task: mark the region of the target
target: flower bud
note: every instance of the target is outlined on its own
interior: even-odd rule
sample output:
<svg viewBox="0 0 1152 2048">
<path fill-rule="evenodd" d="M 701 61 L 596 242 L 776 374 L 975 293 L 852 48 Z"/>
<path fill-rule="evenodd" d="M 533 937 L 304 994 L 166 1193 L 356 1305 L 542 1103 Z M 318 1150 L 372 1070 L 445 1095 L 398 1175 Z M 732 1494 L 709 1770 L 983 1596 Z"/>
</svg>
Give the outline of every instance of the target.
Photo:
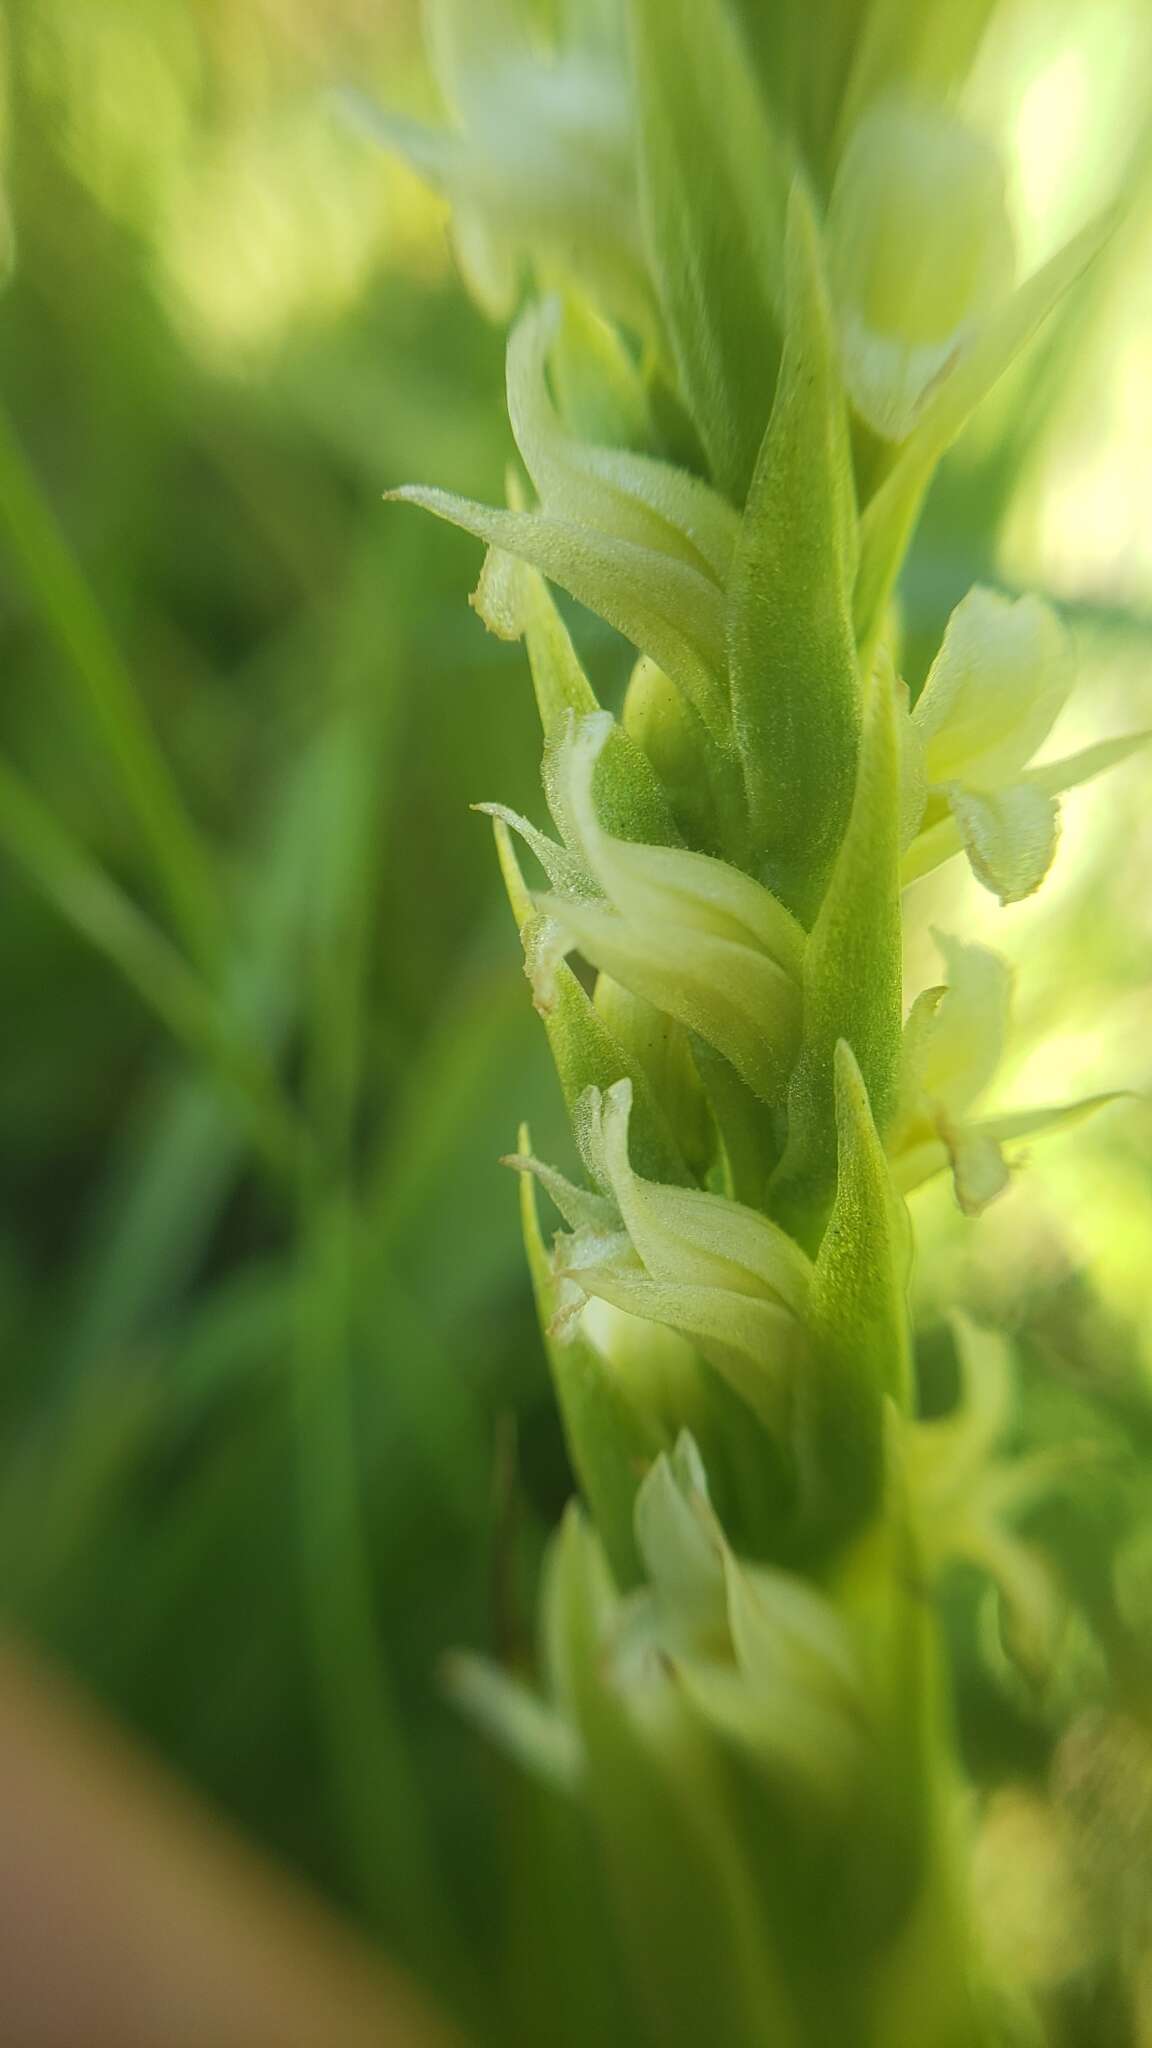
<svg viewBox="0 0 1152 2048">
<path fill-rule="evenodd" d="M 634 1515 L 637 1544 L 652 1586 L 656 1608 L 668 1644 L 687 1654 L 730 1654 L 726 1593 L 723 1538 L 710 1506 L 705 1472 L 694 1440 L 682 1431 L 671 1455 L 657 1457 L 638 1491 Z"/>
<path fill-rule="evenodd" d="M 690 845 L 715 845 L 718 839 L 714 802 L 708 783 L 700 729 L 684 698 L 664 672 L 646 655 L 636 664 L 623 702 L 623 728 L 644 752 L 668 796 L 676 822 Z"/>
<path fill-rule="evenodd" d="M 895 1185 L 905 1194 L 950 1165 L 958 1204 L 966 1214 L 977 1215 L 1008 1186 L 1010 1175 L 1002 1150 L 1006 1143 L 1070 1125 L 1116 1098 L 1105 1095 L 1068 1104 L 979 1117 L 975 1113 L 1001 1062 L 1008 1030 L 1013 978 L 1008 964 L 992 950 L 935 933 L 948 973 L 948 984 L 924 991 L 912 1006 L 903 1035 L 900 1098 L 886 1138 Z"/>
<path fill-rule="evenodd" d="M 1123 754 L 1091 761 L 1078 757 L 1049 769 L 1029 769 L 1027 765 L 1055 722 L 1074 681 L 1071 643 L 1052 609 L 1032 596 L 1013 601 L 976 586 L 953 612 L 941 647 L 912 715 L 911 728 L 931 794 L 923 829 L 906 851 L 905 879 L 925 873 L 962 846 L 977 879 L 1005 904 L 1022 900 L 1038 888 L 1051 865 L 1060 829 L 1056 793 Z"/>
<path fill-rule="evenodd" d="M 692 1054 L 688 1034 L 682 1025 L 605 974 L 597 977 L 593 1006 L 616 1041 L 628 1052 L 643 1071 L 672 1128 L 686 1161 L 700 1180 L 704 1179 L 715 1153 L 715 1135 L 704 1090 Z"/>
<path fill-rule="evenodd" d="M 670 1455 L 657 1459 L 638 1493 L 635 1513 L 636 1535 L 653 1590 L 635 1606 L 623 1637 L 622 1676 L 673 1666 L 676 1684 L 714 1731 L 752 1756 L 771 1775 L 804 1782 L 805 1795 L 836 1799 L 859 1761 L 863 1723 L 860 1672 L 847 1629 L 831 1603 L 803 1582 L 785 1573 L 747 1565 L 735 1556 L 711 1507 L 704 1470 L 695 1443 L 685 1431 Z"/>
<path fill-rule="evenodd" d="M 704 1368 L 694 1346 L 676 1330 L 618 1308 L 600 1297 L 585 1298 L 580 1321 L 580 1336 L 603 1361 L 611 1377 L 624 1389 L 633 1408 L 667 1441 L 672 1441 L 678 1429 L 687 1423 L 704 1435 L 710 1387 L 703 1379 Z"/>
<path fill-rule="evenodd" d="M 966 346 L 982 316 L 1009 291 L 1012 282 L 1013 246 L 1000 161 L 991 146 L 942 107 L 895 96 L 876 102 L 859 123 L 846 147 L 832 196 L 828 224 L 831 281 L 841 329 L 845 382 L 856 409 L 879 436 L 898 442 L 909 433 L 929 396 Z"/>
</svg>

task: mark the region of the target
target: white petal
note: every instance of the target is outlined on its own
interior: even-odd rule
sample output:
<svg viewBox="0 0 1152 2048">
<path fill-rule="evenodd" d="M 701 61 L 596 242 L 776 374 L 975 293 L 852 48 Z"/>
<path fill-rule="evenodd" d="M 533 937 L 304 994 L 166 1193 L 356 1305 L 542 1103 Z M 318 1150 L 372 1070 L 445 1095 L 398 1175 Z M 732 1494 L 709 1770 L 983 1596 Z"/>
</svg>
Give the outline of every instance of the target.
<svg viewBox="0 0 1152 2048">
<path fill-rule="evenodd" d="M 632 1085 L 625 1080 L 609 1090 L 603 1102 L 601 1127 L 604 1166 L 632 1243 L 652 1278 L 720 1287 L 782 1301 L 799 1316 L 806 1311 L 811 1275 L 810 1263 L 787 1234 L 756 1211 L 716 1195 L 697 1190 L 673 1187 L 643 1179 L 633 1173 L 628 1156 L 628 1121 Z"/>
<path fill-rule="evenodd" d="M 546 383 L 547 356 L 559 322 L 555 303 L 526 312 L 509 340 L 507 370 L 509 413 L 515 440 L 543 504 L 549 511 L 681 559 L 722 585 L 727 576 L 739 523 L 735 510 L 698 478 L 648 456 L 583 443 L 567 432 L 555 410 Z"/>
<path fill-rule="evenodd" d="M 942 644 L 912 717 L 925 744 L 925 765 L 930 782 L 939 785 L 958 779 L 971 786 L 988 791 L 1017 777 L 1048 734 L 1071 689 L 1075 671 L 1070 639 L 1053 610 L 1031 595 L 1014 601 L 977 585 L 952 613 Z"/>
<path fill-rule="evenodd" d="M 1005 905 L 1023 900 L 1040 888 L 1054 857 L 1060 826 L 1055 800 L 1028 782 L 1019 782 L 994 792 L 981 792 L 955 782 L 947 785 L 945 791 L 975 877 Z"/>
<path fill-rule="evenodd" d="M 883 437 L 899 441 L 909 433 L 930 396 L 963 351 L 981 316 L 1010 290 L 1013 264 L 1012 237 L 1005 204 L 1003 171 L 995 150 L 943 107 L 891 95 L 873 105 L 850 136 L 836 180 L 828 220 L 831 277 L 841 325 L 845 381 L 858 412 Z"/>
</svg>

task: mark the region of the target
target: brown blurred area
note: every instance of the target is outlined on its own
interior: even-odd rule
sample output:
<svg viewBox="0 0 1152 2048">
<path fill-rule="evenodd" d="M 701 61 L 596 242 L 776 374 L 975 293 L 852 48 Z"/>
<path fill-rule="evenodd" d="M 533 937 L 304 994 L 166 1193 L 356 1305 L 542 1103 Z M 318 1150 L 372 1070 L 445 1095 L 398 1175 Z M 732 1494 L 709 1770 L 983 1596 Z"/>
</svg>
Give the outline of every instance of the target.
<svg viewBox="0 0 1152 2048">
<path fill-rule="evenodd" d="M 120 1736 L 54 1672 L 9 1640 L 0 1649 L 0 2039 L 11 2048 L 362 2048 L 450 2048 L 455 2038 L 405 1976 L 363 1950 L 305 1891 L 264 1865 Z"/>
</svg>

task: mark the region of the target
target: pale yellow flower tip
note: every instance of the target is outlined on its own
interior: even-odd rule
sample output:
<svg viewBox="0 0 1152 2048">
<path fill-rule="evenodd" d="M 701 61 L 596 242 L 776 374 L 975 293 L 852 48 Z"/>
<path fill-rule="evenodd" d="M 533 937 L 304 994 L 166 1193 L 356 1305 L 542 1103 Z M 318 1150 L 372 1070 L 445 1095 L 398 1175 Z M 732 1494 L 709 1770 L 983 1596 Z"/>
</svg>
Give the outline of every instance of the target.
<svg viewBox="0 0 1152 2048">
<path fill-rule="evenodd" d="M 845 382 L 856 410 L 879 435 L 898 442 L 911 431 L 926 400 L 965 348 L 982 316 L 1011 290 L 1015 257 L 1000 160 L 992 146 L 943 107 L 891 95 L 875 103 L 860 121 L 847 144 L 833 192 L 828 221 L 830 275 L 841 330 Z"/>
<path fill-rule="evenodd" d="M 925 747 L 925 769 L 933 785 L 960 779 L 972 788 L 997 789 L 1015 778 L 1042 745 L 1069 696 L 1076 675 L 1071 638 L 1050 605 L 1032 595 L 1014 599 L 977 585 L 952 612 L 942 644 L 912 717 Z"/>
</svg>

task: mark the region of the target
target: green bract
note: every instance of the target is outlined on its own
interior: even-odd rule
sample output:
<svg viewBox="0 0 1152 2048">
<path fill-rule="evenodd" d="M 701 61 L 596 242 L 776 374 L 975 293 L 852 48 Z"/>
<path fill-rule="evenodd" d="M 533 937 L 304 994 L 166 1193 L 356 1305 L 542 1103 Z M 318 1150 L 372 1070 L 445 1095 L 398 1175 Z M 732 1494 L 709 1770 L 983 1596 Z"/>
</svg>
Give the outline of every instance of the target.
<svg viewBox="0 0 1152 2048">
<path fill-rule="evenodd" d="M 618 2038 L 719 2048 L 962 2048 L 988 2041 L 962 1875 L 966 1852 L 933 1589 L 957 1558 L 998 1587 L 1003 1636 L 1033 1672 L 1050 1668 L 1062 1598 L 1016 1523 L 1059 1479 L 1058 1461 L 1007 1448 L 1011 1362 L 1003 1339 L 959 1321 L 952 1348 L 961 1393 L 926 1422 L 908 1294 L 914 1237 L 904 1197 L 949 1168 L 961 1209 L 976 1215 L 1008 1184 L 1007 1146 L 1108 1100 L 998 1114 L 981 1108 L 1006 1046 L 1011 974 L 991 949 L 939 936 L 947 979 L 903 1004 L 902 888 L 959 851 L 1003 904 L 1039 888 L 1057 845 L 1057 794 L 1119 760 L 1140 736 L 1037 765 L 1075 680 L 1074 646 L 1048 603 L 975 587 L 956 609 L 915 703 L 900 678 L 891 601 L 924 495 L 949 444 L 1106 240 L 1101 219 L 1018 287 L 997 146 L 963 123 L 955 100 L 992 3 L 817 10 L 666 0 L 537 7 L 436 8 L 438 68 L 458 124 L 445 134 L 393 132 L 456 200 L 455 231 L 488 298 L 510 311 L 521 259 L 545 292 L 519 309 L 507 347 L 508 415 L 533 500 L 514 476 L 506 509 L 411 485 L 394 494 L 464 528 L 489 546 L 474 604 L 491 630 L 526 644 L 543 734 L 543 792 L 551 827 L 489 802 L 527 969 L 571 1118 L 579 1178 L 517 1150 L 529 1261 L 572 1466 L 583 1498 L 555 1537 L 542 1595 L 542 1648 L 534 1681 L 465 1659 L 452 1682 L 471 1715 L 585 1817 L 634 2001 Z M 602 706 L 546 583 L 555 585 L 630 641 L 636 661 L 619 718 Z M 549 1249 L 538 1216 L 541 1190 L 563 1222 Z"/>
</svg>

